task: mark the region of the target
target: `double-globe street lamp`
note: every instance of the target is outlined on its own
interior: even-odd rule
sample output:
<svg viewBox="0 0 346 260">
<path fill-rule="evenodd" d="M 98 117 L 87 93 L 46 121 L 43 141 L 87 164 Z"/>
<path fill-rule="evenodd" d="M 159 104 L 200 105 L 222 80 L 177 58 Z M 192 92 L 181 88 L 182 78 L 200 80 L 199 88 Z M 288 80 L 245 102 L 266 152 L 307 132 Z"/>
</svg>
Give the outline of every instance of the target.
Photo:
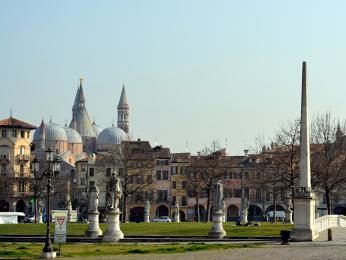
<svg viewBox="0 0 346 260">
<path fill-rule="evenodd" d="M 50 214 L 50 196 L 51 190 L 53 186 L 52 183 L 52 179 L 57 177 L 60 171 L 61 165 L 61 160 L 58 156 L 54 156 L 54 151 L 48 148 L 45 152 L 46 157 L 47 167 L 42 170 L 39 177 L 42 180 L 44 176 L 47 180 L 47 184 L 46 217 L 46 238 L 45 245 L 43 249 L 43 255 L 50 258 L 53 253 L 53 249 L 51 245 L 50 230 L 50 221 L 51 223 Z M 38 161 L 36 157 L 32 162 L 32 168 L 34 172 L 39 173 L 40 166 Z"/>
</svg>

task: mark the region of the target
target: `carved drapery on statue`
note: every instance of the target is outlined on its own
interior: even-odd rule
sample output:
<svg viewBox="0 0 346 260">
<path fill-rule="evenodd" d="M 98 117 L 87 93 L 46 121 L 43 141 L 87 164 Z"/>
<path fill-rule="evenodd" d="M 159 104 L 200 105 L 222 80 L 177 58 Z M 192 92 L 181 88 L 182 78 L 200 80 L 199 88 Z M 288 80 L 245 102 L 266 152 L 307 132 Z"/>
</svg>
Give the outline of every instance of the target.
<svg viewBox="0 0 346 260">
<path fill-rule="evenodd" d="M 214 193 L 213 200 L 213 211 L 215 212 L 219 211 L 223 211 L 222 205 L 223 197 L 223 186 L 221 181 L 219 179 L 213 186 Z"/>
<path fill-rule="evenodd" d="M 113 171 L 112 176 L 109 183 L 109 188 L 107 196 L 108 200 L 108 207 L 111 208 L 116 209 L 118 208 L 120 199 L 122 195 L 122 187 L 120 178 L 117 176 L 116 172 Z"/>
<path fill-rule="evenodd" d="M 89 192 L 89 205 L 88 203 L 89 208 L 89 212 L 96 212 L 98 209 L 98 200 L 99 190 L 97 186 L 94 185 L 90 187 Z"/>
</svg>

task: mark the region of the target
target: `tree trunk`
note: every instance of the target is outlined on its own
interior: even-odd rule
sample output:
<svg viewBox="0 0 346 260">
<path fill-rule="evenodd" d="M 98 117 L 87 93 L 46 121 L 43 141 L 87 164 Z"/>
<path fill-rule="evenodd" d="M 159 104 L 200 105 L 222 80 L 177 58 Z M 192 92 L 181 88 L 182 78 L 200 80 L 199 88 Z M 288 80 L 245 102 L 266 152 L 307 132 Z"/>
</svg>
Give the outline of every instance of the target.
<svg viewBox="0 0 346 260">
<path fill-rule="evenodd" d="M 207 201 L 207 205 L 205 213 L 205 220 L 203 221 L 208 222 L 209 222 L 209 217 L 210 201 L 210 195 L 211 191 L 209 189 L 207 193 L 208 194 Z"/>
<path fill-rule="evenodd" d="M 125 196 L 124 194 L 123 205 L 123 218 L 122 216 L 123 223 L 126 223 L 128 221 L 127 214 L 127 195 Z"/>
<path fill-rule="evenodd" d="M 273 196 L 273 203 L 274 207 L 273 212 L 273 221 L 275 224 L 276 220 L 276 194 L 274 191 Z"/>
<path fill-rule="evenodd" d="M 331 210 L 331 204 L 330 195 L 330 191 L 326 191 L 326 197 L 327 211 L 328 215 L 330 215 L 332 211 Z"/>
<path fill-rule="evenodd" d="M 196 192 L 196 204 L 197 210 L 196 208 L 197 212 L 197 217 L 196 221 L 197 223 L 200 222 L 200 214 L 199 203 L 199 199 L 198 192 Z"/>
</svg>

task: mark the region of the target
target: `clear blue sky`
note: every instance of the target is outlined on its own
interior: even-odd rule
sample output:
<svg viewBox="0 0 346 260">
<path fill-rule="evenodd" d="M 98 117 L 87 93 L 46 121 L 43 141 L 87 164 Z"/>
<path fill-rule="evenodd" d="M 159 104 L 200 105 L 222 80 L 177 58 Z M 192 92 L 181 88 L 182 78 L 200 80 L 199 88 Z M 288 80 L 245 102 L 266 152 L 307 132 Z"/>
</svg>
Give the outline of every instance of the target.
<svg viewBox="0 0 346 260">
<path fill-rule="evenodd" d="M 88 112 L 103 127 L 110 126 L 116 118 L 116 109 L 123 81 L 126 85 L 130 108 L 131 132 L 137 137 L 170 147 L 174 152 L 185 151 L 186 140 L 193 153 L 217 138 L 223 145 L 228 138 L 230 154 L 242 153 L 245 146 L 250 146 L 258 135 L 271 136 L 282 122 L 298 117 L 300 112 L 301 61 L 307 60 L 310 95 L 310 112 L 314 114 L 330 110 L 333 115 L 341 119 L 346 119 L 346 14 L 346 1 L 291 0 L 287 1 L 246 0 L 204 1 L 199 0 L 151 1 L 25 1 L 1 0 L 0 5 L 0 87 L 1 91 L 0 118 L 8 117 L 11 106 L 15 117 L 38 125 L 42 117 L 48 120 L 51 113 L 54 122 L 61 124 L 71 119 L 71 111 L 79 77 L 83 75 Z"/>
</svg>

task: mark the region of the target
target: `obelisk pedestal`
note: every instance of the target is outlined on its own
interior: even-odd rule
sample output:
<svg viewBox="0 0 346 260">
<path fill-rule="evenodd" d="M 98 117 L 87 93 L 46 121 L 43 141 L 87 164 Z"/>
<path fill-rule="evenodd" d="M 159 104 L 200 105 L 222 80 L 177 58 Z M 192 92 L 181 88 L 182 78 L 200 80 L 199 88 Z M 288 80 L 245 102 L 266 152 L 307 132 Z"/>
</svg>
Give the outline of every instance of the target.
<svg viewBox="0 0 346 260">
<path fill-rule="evenodd" d="M 224 229 L 223 228 L 223 219 L 224 213 L 220 210 L 213 213 L 213 219 L 212 228 L 209 232 L 208 234 L 208 238 L 219 239 L 221 239 L 225 237 L 226 235 L 226 233 Z"/>
<path fill-rule="evenodd" d="M 118 207 L 117 209 L 111 208 L 107 213 L 107 228 L 105 233 L 104 234 L 103 238 L 103 242 L 114 243 L 124 238 L 124 234 L 123 233 L 120 229 L 120 226 L 119 217 L 121 213 Z"/>
<path fill-rule="evenodd" d="M 99 212 L 97 211 L 93 211 L 95 212 L 89 212 L 88 215 L 88 219 L 89 223 L 88 224 L 88 228 L 85 232 L 85 235 L 88 237 L 93 238 L 97 238 L 97 237 L 102 235 L 102 231 L 99 227 Z"/>
</svg>

